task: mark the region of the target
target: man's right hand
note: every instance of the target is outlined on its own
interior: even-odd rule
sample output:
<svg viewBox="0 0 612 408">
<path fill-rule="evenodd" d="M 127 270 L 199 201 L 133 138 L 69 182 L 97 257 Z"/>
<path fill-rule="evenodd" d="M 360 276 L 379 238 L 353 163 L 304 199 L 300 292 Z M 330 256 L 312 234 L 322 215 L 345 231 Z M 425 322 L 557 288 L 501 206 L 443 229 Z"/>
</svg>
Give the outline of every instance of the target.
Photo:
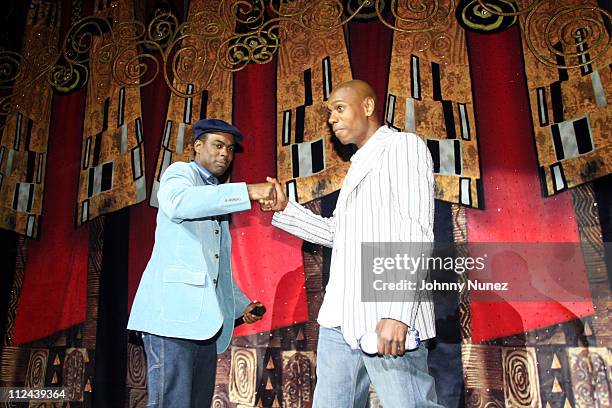
<svg viewBox="0 0 612 408">
<path fill-rule="evenodd" d="M 266 200 L 275 201 L 275 188 L 273 182 L 264 182 L 266 183 L 247 184 L 247 189 L 250 200 L 255 201 Z"/>
<path fill-rule="evenodd" d="M 266 180 L 274 185 L 275 195 L 275 199 L 268 201 L 260 201 L 262 211 L 282 211 L 286 208 L 288 200 L 283 187 L 281 183 L 275 178 L 267 177 Z"/>
</svg>

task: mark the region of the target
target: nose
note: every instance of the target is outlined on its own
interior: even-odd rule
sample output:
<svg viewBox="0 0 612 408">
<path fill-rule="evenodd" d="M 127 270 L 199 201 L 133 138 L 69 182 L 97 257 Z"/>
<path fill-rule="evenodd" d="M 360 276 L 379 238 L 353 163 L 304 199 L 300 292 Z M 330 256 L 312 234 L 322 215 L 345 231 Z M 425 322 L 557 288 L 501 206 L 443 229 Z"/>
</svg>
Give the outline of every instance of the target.
<svg viewBox="0 0 612 408">
<path fill-rule="evenodd" d="M 331 111 L 329 115 L 328 122 L 331 126 L 332 125 L 338 122 L 337 117 L 336 119 L 335 111 Z"/>
</svg>

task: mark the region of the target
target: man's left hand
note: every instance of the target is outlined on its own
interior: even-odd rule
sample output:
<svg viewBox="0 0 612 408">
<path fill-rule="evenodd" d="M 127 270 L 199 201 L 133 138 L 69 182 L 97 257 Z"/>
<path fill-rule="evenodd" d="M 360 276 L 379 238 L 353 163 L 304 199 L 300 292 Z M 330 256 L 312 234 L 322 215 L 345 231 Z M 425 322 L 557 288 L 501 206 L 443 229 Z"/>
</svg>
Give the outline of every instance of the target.
<svg viewBox="0 0 612 408">
<path fill-rule="evenodd" d="M 255 302 L 252 302 L 245 308 L 243 316 L 243 321 L 246 323 L 251 324 L 262 319 L 263 316 L 259 316 L 255 314 L 251 313 L 255 307 L 263 307 L 262 303 L 258 301 L 253 301 Z"/>
<path fill-rule="evenodd" d="M 378 336 L 378 354 L 385 355 L 400 356 L 404 354 L 405 350 L 405 345 L 408 327 L 405 323 L 394 319 L 384 318 L 379 321 L 376 327 L 376 332 Z"/>
</svg>

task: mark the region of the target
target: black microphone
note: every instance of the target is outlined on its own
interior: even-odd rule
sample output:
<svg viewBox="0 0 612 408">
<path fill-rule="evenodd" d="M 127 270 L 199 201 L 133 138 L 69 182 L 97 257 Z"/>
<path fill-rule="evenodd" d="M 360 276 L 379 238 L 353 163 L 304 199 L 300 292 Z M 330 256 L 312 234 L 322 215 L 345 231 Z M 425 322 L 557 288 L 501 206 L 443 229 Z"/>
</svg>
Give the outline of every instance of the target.
<svg viewBox="0 0 612 408">
<path fill-rule="evenodd" d="M 266 311 L 266 308 L 263 306 L 256 306 L 256 307 L 252 309 L 250 313 L 252 314 L 260 317 L 264 315 Z"/>
</svg>

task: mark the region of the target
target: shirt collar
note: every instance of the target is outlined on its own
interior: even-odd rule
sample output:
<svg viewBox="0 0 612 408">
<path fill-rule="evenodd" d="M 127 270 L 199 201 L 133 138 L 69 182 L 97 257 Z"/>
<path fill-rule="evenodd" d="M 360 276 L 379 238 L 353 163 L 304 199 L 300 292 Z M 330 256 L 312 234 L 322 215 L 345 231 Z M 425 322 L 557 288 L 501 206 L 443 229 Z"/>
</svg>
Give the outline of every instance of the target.
<svg viewBox="0 0 612 408">
<path fill-rule="evenodd" d="M 205 183 L 210 184 L 218 185 L 220 181 L 205 168 L 195 161 L 193 161 L 193 162 L 198 170 L 199 173 Z"/>
<path fill-rule="evenodd" d="M 354 153 L 350 159 L 354 163 L 361 161 L 363 158 L 367 157 L 370 152 L 374 149 L 377 143 L 377 140 L 384 136 L 384 134 L 391 131 L 388 127 L 383 125 L 383 126 L 379 127 L 375 133 L 367 140 L 365 144 Z"/>
</svg>

